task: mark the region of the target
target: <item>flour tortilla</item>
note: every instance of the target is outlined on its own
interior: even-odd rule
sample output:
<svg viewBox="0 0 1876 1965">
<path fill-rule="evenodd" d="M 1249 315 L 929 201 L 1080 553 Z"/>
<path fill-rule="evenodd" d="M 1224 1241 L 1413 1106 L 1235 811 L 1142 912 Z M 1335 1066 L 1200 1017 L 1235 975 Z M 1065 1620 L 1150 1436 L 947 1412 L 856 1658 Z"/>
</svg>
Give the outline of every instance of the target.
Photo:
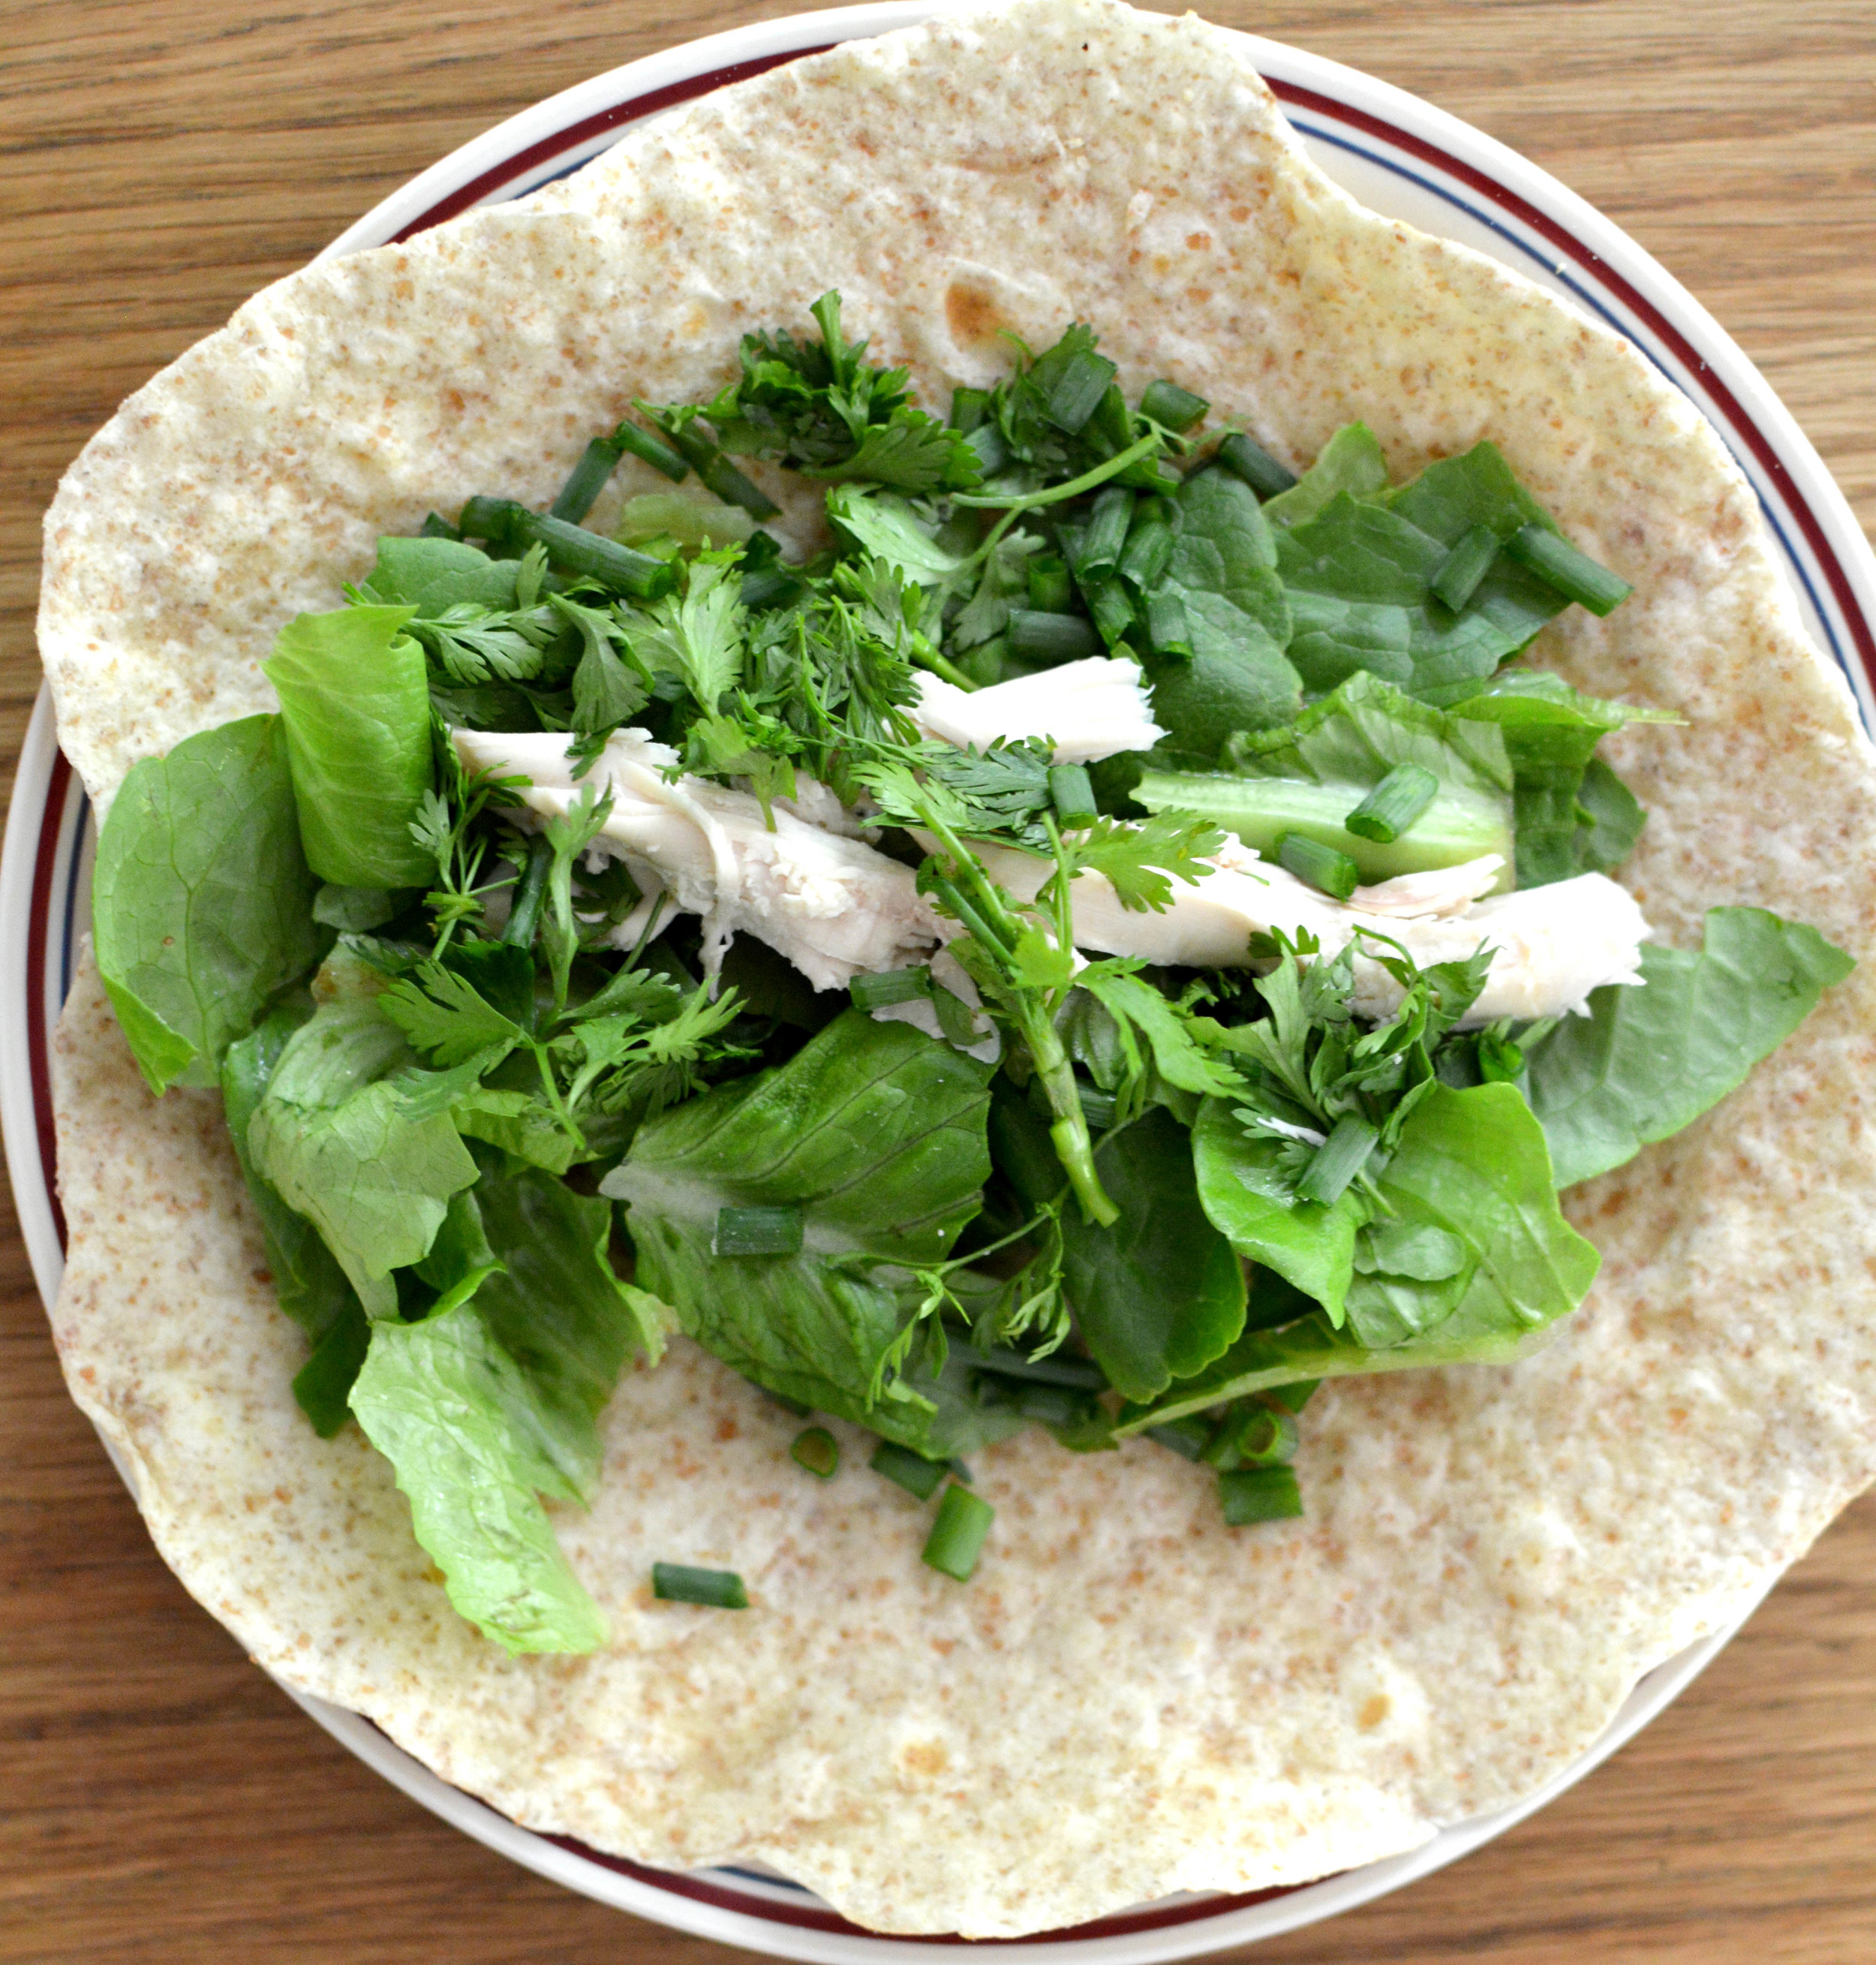
<svg viewBox="0 0 1876 1965">
<path fill-rule="evenodd" d="M 586 442 L 636 396 L 695 399 L 731 374 L 738 332 L 791 322 L 826 288 L 933 403 L 1001 369 L 1000 324 L 1042 346 L 1073 317 L 1095 323 L 1129 389 L 1170 374 L 1299 464 L 1341 423 L 1365 418 L 1400 474 L 1489 436 L 1574 538 L 1638 590 L 1606 623 L 1574 611 L 1540 652 L 1579 686 L 1672 707 L 1688 727 L 1624 739 L 1619 763 L 1653 815 L 1625 878 L 1666 940 L 1688 942 L 1710 903 L 1759 903 L 1816 925 L 1865 965 L 1716 1113 L 1572 1198 L 1571 1215 L 1604 1250 L 1602 1280 L 1552 1348 L 1524 1363 L 1342 1381 L 1318 1395 L 1303 1430 L 1303 1520 L 1239 1532 L 1221 1526 L 1211 1475 L 1149 1444 L 1080 1458 L 1031 1436 L 981 1456 L 995 1533 L 968 1588 L 920 1566 L 925 1511 L 866 1470 L 859 1435 L 824 1487 L 787 1462 L 792 1422 L 693 1348 L 628 1376 L 606 1414 L 607 1471 L 595 1508 L 555 1517 L 571 1561 L 615 1622 L 596 1656 L 509 1660 L 451 1613 L 384 1462 L 353 1430 L 318 1442 L 288 1392 L 304 1340 L 273 1304 L 259 1240 L 211 1095 L 146 1096 L 88 970 L 61 1023 L 56 1083 L 69 1262 L 54 1324 L 74 1395 L 133 1465 L 153 1535 L 188 1587 L 282 1680 L 365 1713 L 442 1774 L 526 1824 L 657 1864 L 765 1860 L 878 1929 L 1006 1936 L 1071 1924 L 1173 1891 L 1292 1883 L 1412 1848 L 1447 1823 L 1527 1795 L 1592 1741 L 1643 1671 L 1737 1615 L 1876 1472 L 1876 1166 L 1872 762 L 1843 683 L 1801 632 L 1747 487 L 1700 416 L 1625 343 L 1495 264 L 1360 211 L 1307 162 L 1230 35 L 1091 0 L 1026 0 L 802 60 L 682 111 L 532 201 L 283 281 L 134 397 L 73 466 L 50 516 L 41 638 L 67 752 L 101 799 L 135 758 L 273 701 L 258 668 L 277 624 L 367 570 L 375 540 L 483 490 L 545 503 Z M 736 1616 L 652 1603 L 654 1558 L 738 1568 L 756 1607 Z"/>
</svg>

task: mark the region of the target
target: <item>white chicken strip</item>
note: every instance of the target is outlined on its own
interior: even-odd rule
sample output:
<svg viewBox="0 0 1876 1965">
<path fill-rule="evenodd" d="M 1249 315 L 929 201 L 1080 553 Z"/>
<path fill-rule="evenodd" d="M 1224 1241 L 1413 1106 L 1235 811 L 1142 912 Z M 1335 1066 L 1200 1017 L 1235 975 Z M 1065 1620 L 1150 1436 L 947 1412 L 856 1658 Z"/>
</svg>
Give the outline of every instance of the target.
<svg viewBox="0 0 1876 1965">
<path fill-rule="evenodd" d="M 1607 982 L 1640 982 L 1639 947 L 1650 932 L 1637 903 L 1617 884 L 1599 873 L 1479 900 L 1499 870 L 1495 855 L 1432 875 L 1414 875 L 1360 890 L 1349 904 L 1335 901 L 1231 837 L 1195 886 L 1174 880 L 1171 903 L 1161 912 L 1128 911 L 1105 877 L 1091 872 L 1078 876 L 1072 892 L 1077 945 L 1168 964 L 1228 967 L 1247 966 L 1252 933 L 1313 934 L 1328 957 L 1365 933 L 1379 954 L 1396 943 L 1421 967 L 1468 957 L 1483 943 L 1495 950 L 1485 989 L 1462 1022 L 1474 1028 L 1502 1017 L 1532 1018 L 1582 1011 L 1591 991 Z M 992 878 L 1021 900 L 1032 899 L 1051 873 L 1051 862 L 1010 849 L 980 846 L 976 849 Z M 1377 1021 L 1393 1015 L 1403 997 L 1401 985 L 1357 946 L 1355 1009 Z"/>
<path fill-rule="evenodd" d="M 914 719 L 927 734 L 959 746 L 983 749 L 998 741 L 1046 737 L 1054 741 L 1053 762 L 1083 764 L 1129 751 L 1148 749 L 1166 734 L 1155 722 L 1141 669 L 1131 660 L 1094 656 L 973 691 L 962 690 L 927 672 L 917 675 L 920 699 Z"/>
<path fill-rule="evenodd" d="M 902 967 L 924 960 L 949 932 L 917 891 L 913 872 L 860 841 L 809 823 L 777 805 L 772 831 L 756 798 L 695 777 L 666 778 L 676 754 L 641 729 L 616 731 L 583 780 L 612 794 L 613 807 L 592 847 L 622 860 L 642 887 L 661 886 L 679 909 L 705 917 L 705 966 L 714 975 L 734 933 L 748 931 L 792 963 L 818 989 L 843 987 L 856 973 Z M 551 734 L 458 732 L 452 734 L 459 754 L 470 767 L 528 780 L 524 803 L 542 818 L 564 815 L 577 796 L 564 737 Z M 634 938 L 644 924 L 628 921 Z"/>
</svg>

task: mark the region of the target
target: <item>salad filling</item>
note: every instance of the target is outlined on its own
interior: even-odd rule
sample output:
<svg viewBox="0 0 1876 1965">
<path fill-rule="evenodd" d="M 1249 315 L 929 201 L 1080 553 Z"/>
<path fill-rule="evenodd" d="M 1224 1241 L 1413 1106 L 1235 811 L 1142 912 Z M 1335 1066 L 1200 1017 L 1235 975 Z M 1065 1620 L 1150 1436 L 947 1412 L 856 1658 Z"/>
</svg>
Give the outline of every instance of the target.
<svg viewBox="0 0 1876 1965">
<path fill-rule="evenodd" d="M 509 1651 L 590 1651 L 607 1626 L 557 1543 L 547 1503 L 588 1500 L 600 1476 L 598 1418 L 622 1369 L 680 1331 L 775 1397 L 876 1435 L 876 1471 L 936 1502 L 927 1561 L 964 1581 L 995 1537 L 966 1456 L 1032 1426 L 1077 1452 L 1140 1437 L 1216 1470 L 1224 1520 L 1247 1526 L 1306 1507 L 1290 1464 L 1313 1389 L 1327 1377 L 1518 1357 L 1584 1300 L 1598 1260 L 1556 1196 L 1684 1127 L 1740 1084 L 1852 965 L 1812 928 L 1715 897 L 1700 950 L 1662 948 L 1614 880 L 1646 815 L 1598 747 L 1618 731 L 1672 743 L 1662 712 L 1585 695 L 1530 661 L 1534 638 L 1569 605 L 1608 613 L 1628 589 L 1568 542 L 1487 442 L 1397 485 L 1364 425 L 1341 430 L 1299 478 L 1171 379 L 1129 400 L 1086 326 L 933 416 L 844 333 L 832 294 L 811 310 L 818 332 L 745 336 L 737 378 L 708 404 L 654 405 L 594 441 L 548 511 L 490 493 L 380 548 L 344 609 L 288 622 L 267 666 L 281 709 L 194 735 L 130 772 L 101 838 L 93 906 L 98 970 L 151 1089 L 218 1082 L 282 1307 L 308 1336 L 297 1397 L 322 1435 L 355 1421 L 390 1462 L 457 1610 Z M 825 507 L 824 543 L 792 561 L 763 526 L 807 484 Z M 727 1609 L 749 1600 L 735 1574 L 661 1565 L 657 1594 Z M 679 488 L 625 500 L 604 532 L 586 523 L 628 454 Z M 788 1478 L 831 1478 L 840 1442 L 805 1423 Z"/>
</svg>

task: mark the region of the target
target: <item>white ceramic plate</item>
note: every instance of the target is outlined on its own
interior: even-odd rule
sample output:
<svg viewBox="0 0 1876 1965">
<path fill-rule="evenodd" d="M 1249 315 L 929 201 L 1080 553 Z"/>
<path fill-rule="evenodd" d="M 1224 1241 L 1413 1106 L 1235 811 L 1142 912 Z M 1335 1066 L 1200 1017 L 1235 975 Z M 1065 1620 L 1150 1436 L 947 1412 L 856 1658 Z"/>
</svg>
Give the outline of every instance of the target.
<svg viewBox="0 0 1876 1965">
<path fill-rule="evenodd" d="M 1357 72 L 1274 42 L 1240 37 L 1319 164 L 1369 207 L 1488 253 L 1627 336 L 1707 416 L 1754 484 L 1811 632 L 1845 671 L 1868 724 L 1876 724 L 1876 563 L 1842 494 L 1794 420 L 1736 346 L 1679 284 L 1605 217 L 1518 155 L 1446 113 Z M 50 701 L 43 690 L 26 739 L 0 864 L 0 1124 L 34 1278 L 50 1305 L 62 1270 L 63 1227 L 53 1192 L 48 1040 L 70 979 L 76 937 L 88 916 L 92 827 L 85 799 L 56 745 Z M 575 169 L 647 118 L 801 54 L 917 23 L 943 10 L 931 0 L 893 1 L 750 24 L 625 66 L 544 101 L 467 144 L 395 192 L 328 247 L 323 258 L 400 240 L 473 206 L 506 201 Z M 776 1955 L 842 1965 L 886 1965 L 960 1940 L 881 1938 L 850 1925 L 801 1887 L 773 1876 L 724 1867 L 674 1875 L 527 1831 L 441 1780 L 355 1714 L 301 1697 L 310 1715 L 363 1760 L 434 1812 L 526 1867 L 602 1902 L 696 1934 Z M 1603 1735 L 1560 1777 L 1515 1808 L 1449 1827 L 1418 1851 L 1301 1888 L 1251 1896 L 1180 1898 L 997 1948 L 1010 1959 L 1059 1965 L 1143 1965 L 1242 1944 L 1332 1915 L 1422 1877 L 1479 1847 L 1581 1778 L 1665 1707 L 1722 1648 L 1737 1625 L 1694 1645 L 1644 1677 Z"/>
</svg>

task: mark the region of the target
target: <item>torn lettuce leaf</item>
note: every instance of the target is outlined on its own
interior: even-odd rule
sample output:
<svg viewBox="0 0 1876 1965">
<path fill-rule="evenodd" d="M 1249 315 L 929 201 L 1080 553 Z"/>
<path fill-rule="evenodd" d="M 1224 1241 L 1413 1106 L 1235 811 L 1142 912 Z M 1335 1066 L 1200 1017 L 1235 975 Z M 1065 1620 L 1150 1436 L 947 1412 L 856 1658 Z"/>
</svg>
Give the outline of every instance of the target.
<svg viewBox="0 0 1876 1965">
<path fill-rule="evenodd" d="M 248 1031 L 266 1002 L 313 969 L 323 941 L 310 911 L 318 884 L 302 852 L 281 719 L 266 715 L 238 720 L 182 740 L 163 758 L 140 760 L 126 777 L 101 832 L 92 886 L 93 937 L 100 976 L 146 1081 L 159 1095 L 172 1083 L 210 1084 L 227 1045 Z"/>
<path fill-rule="evenodd" d="M 1366 424 L 1357 421 L 1334 433 L 1296 484 L 1265 502 L 1262 509 L 1270 525 L 1290 529 L 1311 519 L 1338 495 L 1346 494 L 1357 500 L 1375 500 L 1387 492 L 1389 483 L 1388 468 L 1380 443 Z"/>
<path fill-rule="evenodd" d="M 1642 987 L 1606 986 L 1592 993 L 1588 1016 L 1566 1018 L 1525 1050 L 1521 1085 L 1545 1132 L 1558 1185 L 1565 1187 L 1623 1165 L 1644 1146 L 1675 1134 L 1741 1085 L 1751 1069 L 1789 1037 L 1816 1005 L 1823 991 L 1847 978 L 1855 964 L 1815 930 L 1755 908 L 1720 907 L 1708 911 L 1699 952 L 1644 944 L 1641 951 Z"/>
<path fill-rule="evenodd" d="M 1120 1215 L 1110 1228 L 1088 1223 L 1071 1208 L 1062 1217 L 1064 1283 L 1088 1351 L 1113 1386 L 1129 1399 L 1145 1401 L 1212 1363 L 1243 1328 L 1246 1297 L 1244 1272 L 1229 1241 L 1208 1221 L 1196 1192 L 1191 1143 L 1184 1127 L 1164 1107 L 1154 1105 L 1140 1119 L 1109 1135 L 1095 1152 L 1095 1170 Z"/>
<path fill-rule="evenodd" d="M 307 864 L 321 879 L 337 886 L 387 889 L 430 885 L 436 876 L 434 860 L 410 834 L 434 777 L 427 669 L 423 649 L 403 630 L 416 610 L 408 606 L 353 606 L 326 614 L 300 614 L 281 628 L 263 671 L 279 695 Z"/>
</svg>

